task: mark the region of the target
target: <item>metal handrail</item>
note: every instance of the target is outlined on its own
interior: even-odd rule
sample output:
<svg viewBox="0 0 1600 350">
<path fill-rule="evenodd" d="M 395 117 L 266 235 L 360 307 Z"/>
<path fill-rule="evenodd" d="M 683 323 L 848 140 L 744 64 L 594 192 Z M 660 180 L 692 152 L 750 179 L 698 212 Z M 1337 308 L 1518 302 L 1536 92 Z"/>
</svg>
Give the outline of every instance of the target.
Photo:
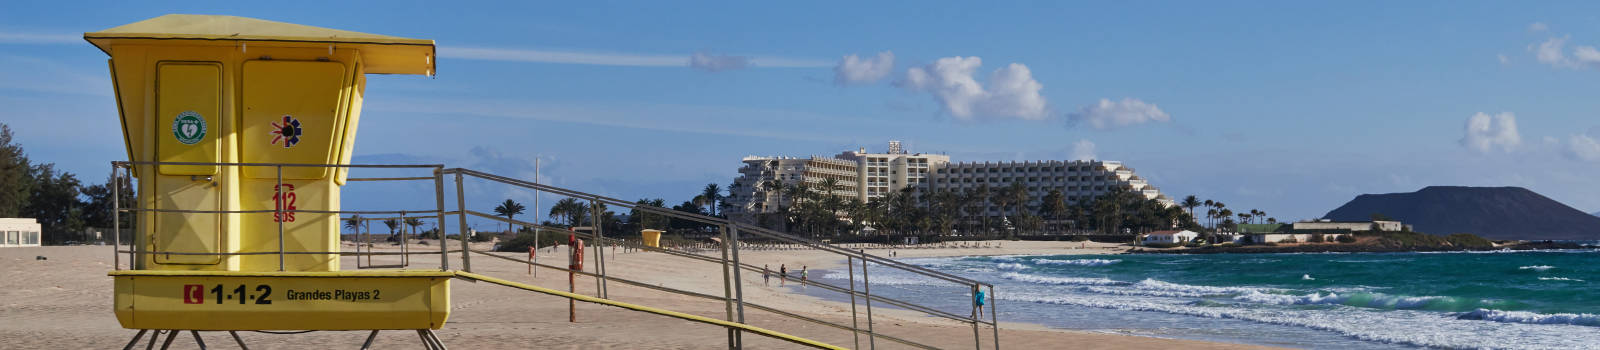
<svg viewBox="0 0 1600 350">
<path fill-rule="evenodd" d="M 971 317 L 964 317 L 947 312 L 916 304 L 877 295 L 866 295 L 862 292 L 852 291 L 845 288 L 818 281 L 798 281 L 793 281 L 803 285 L 813 285 L 835 292 L 853 294 L 899 306 L 910 310 L 923 312 L 961 322 L 978 322 L 986 324 L 990 323 Z M 580 237 L 593 239 L 598 237 L 589 232 L 573 231 L 511 219 L 507 219 L 475 211 L 468 210 L 467 213 L 477 217 L 509 223 L 513 225 L 524 226 L 539 230 L 562 232 L 568 232 Z M 714 263 L 721 263 L 718 259 L 697 254 L 679 251 L 674 249 L 653 247 L 622 240 L 621 246 L 653 252 L 657 252 Z M 762 272 L 761 268 L 750 264 L 739 264 L 740 268 L 752 272 Z M 578 271 L 576 273 L 600 277 L 595 274 Z M 572 272 L 577 270 L 561 268 L 555 269 Z M 544 264 L 531 263 L 537 266 L 552 267 Z M 615 277 L 606 277 L 610 280 L 619 280 Z M 485 252 L 474 251 L 481 254 Z"/>
<path fill-rule="evenodd" d="M 756 266 L 737 262 L 739 242 L 736 234 L 730 241 L 728 231 L 752 233 L 759 237 L 792 243 L 844 256 L 848 259 L 861 259 L 863 270 L 871 263 L 961 285 L 966 285 L 975 290 L 988 287 L 992 296 L 994 285 L 893 260 L 859 251 L 853 251 L 823 243 L 810 239 L 725 219 L 651 206 L 639 205 L 633 202 L 491 174 L 460 168 L 448 168 L 441 172 L 456 174 L 458 189 L 466 176 L 522 188 L 605 204 L 645 214 L 660 215 L 669 219 L 681 219 L 720 227 L 724 238 L 721 242 L 723 257 L 719 258 L 686 252 L 644 246 L 625 241 L 616 245 L 666 253 L 671 255 L 724 265 L 726 297 L 718 299 L 729 301 L 729 320 L 735 317 L 732 307 L 736 301 L 739 306 L 738 319 L 743 320 L 742 306 L 749 304 L 732 294 L 740 285 L 736 282 L 726 282 L 729 265 L 733 271 L 761 271 Z M 990 321 L 983 321 L 975 311 L 973 316 L 965 317 L 924 306 L 871 294 L 868 290 L 858 291 L 820 282 L 802 281 L 803 284 L 820 286 L 827 290 L 846 293 L 852 296 L 863 296 L 867 302 L 868 326 L 866 331 L 871 339 L 884 336 L 871 331 L 871 302 L 876 301 L 973 325 L 975 342 L 982 343 L 978 333 L 979 325 L 989 325 L 994 331 L 994 345 L 998 349 L 998 327 L 997 314 L 990 315 Z M 564 231 L 577 236 L 603 241 L 606 237 L 585 232 L 578 232 L 522 221 L 509 219 L 471 210 L 459 209 L 450 213 L 461 216 L 462 220 L 470 216 L 529 227 L 535 230 Z M 583 273 L 597 278 L 600 286 L 606 280 L 614 280 L 631 285 L 635 283 L 604 274 L 604 264 L 602 260 L 597 267 L 603 272 L 597 274 Z M 527 263 L 536 266 L 568 271 L 572 270 L 508 258 L 482 252 L 477 252 L 509 260 Z M 738 344 L 737 336 L 730 333 L 730 344 Z M 850 330 L 859 334 L 860 329 L 852 326 Z M 605 294 L 602 285 L 600 293 Z"/>
<path fill-rule="evenodd" d="M 713 300 L 725 300 L 723 297 L 650 284 L 617 277 L 607 277 L 611 281 L 615 281 L 625 284 L 665 292 Z M 744 305 L 785 316 L 845 330 L 854 330 L 853 328 L 818 319 L 783 311 L 775 308 L 764 306 L 749 302 L 744 302 Z M 532 262 L 482 251 L 474 250 L 470 252 L 506 260 L 554 270 L 570 272 L 591 277 L 599 277 L 599 274 L 545 264 Z M 903 339 L 881 334 L 874 335 L 910 346 L 927 349 L 937 349 L 937 348 Z"/>
</svg>

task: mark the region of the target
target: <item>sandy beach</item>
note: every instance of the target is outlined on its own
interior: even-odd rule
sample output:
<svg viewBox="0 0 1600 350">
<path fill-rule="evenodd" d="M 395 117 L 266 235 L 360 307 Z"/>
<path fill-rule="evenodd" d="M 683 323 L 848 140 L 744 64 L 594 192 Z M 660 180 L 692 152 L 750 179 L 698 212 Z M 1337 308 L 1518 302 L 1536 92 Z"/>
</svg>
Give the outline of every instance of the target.
<svg viewBox="0 0 1600 350">
<path fill-rule="evenodd" d="M 567 300 L 490 284 L 452 280 L 452 315 L 437 335 L 452 348 L 655 349 L 724 349 L 727 332 L 717 327 L 592 304 L 577 304 L 578 323 L 567 323 Z M 0 289 L 0 337 L 7 339 L 0 348 L 115 348 L 123 346 L 136 332 L 120 328 L 111 311 L 112 283 L 106 272 L 112 270 L 111 247 L 103 246 L 0 248 L 5 288 Z M 1079 349 L 1206 349 L 1261 348 L 1256 346 L 1049 329 L 1039 325 L 1001 322 L 1001 347 L 1016 349 L 1074 348 Z M 608 275 L 711 295 L 723 295 L 722 277 L 717 265 L 663 254 L 606 250 Z M 874 307 L 875 331 L 943 348 L 972 348 L 973 332 L 968 325 L 908 311 Z M 758 272 L 742 274 L 745 301 L 843 324 L 851 323 L 850 305 L 794 292 L 793 282 L 763 280 Z M 1090 243 L 1082 250 L 1077 242 L 996 242 L 1002 248 L 940 249 L 895 249 L 897 257 L 1054 254 L 1106 254 L 1124 251 L 1122 246 Z M 716 318 L 725 317 L 725 305 L 719 301 L 672 294 L 616 283 L 607 284 L 612 299 Z M 357 348 L 368 333 L 352 331 L 283 335 L 246 332 L 240 334 L 249 346 L 260 349 Z M 748 308 L 745 315 L 749 324 L 852 348 L 856 341 L 850 332 Z M 814 270 L 843 268 L 840 256 L 811 250 L 742 250 L 743 263 L 772 266 L 787 265 L 795 275 L 801 265 Z M 473 272 L 565 290 L 567 273 L 543 269 L 536 278 L 528 274 L 527 265 L 483 256 L 471 257 Z M 415 332 L 387 331 L 379 334 L 374 348 L 420 348 Z M 797 346 L 753 335 L 744 336 L 745 345 L 751 349 L 792 348 Z M 201 336 L 213 348 L 235 348 L 226 332 L 205 332 Z M 413 256 L 411 268 L 437 268 L 438 255 Z M 578 277 L 576 292 L 593 296 L 597 289 L 592 278 Z M 541 263 L 565 262 L 564 250 L 541 250 Z M 175 348 L 198 348 L 186 334 L 173 343 Z M 986 328 L 980 331 L 985 349 L 993 346 L 992 331 Z M 898 344 L 880 340 L 875 345 L 884 348 L 905 348 Z M 343 269 L 356 269 L 354 257 L 345 257 Z M 416 245 L 411 249 L 429 251 L 439 247 Z M 452 256 L 452 268 L 459 268 L 460 256 Z M 871 254 L 888 255 L 888 250 L 874 249 Z M 1000 303 L 1001 308 L 1023 305 Z M 527 254 L 505 254 L 522 258 Z"/>
</svg>

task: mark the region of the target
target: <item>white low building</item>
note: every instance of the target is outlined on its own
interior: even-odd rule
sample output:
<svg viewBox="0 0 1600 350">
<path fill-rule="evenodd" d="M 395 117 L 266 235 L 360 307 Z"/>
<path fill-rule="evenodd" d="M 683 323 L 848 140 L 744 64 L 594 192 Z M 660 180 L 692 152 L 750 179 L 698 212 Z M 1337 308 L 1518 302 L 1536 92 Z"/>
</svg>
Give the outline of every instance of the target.
<svg viewBox="0 0 1600 350">
<path fill-rule="evenodd" d="M 1394 232 L 1395 231 L 1409 231 L 1411 228 L 1399 221 L 1384 221 L 1380 220 L 1347 222 L 1334 221 L 1323 219 L 1322 220 L 1294 222 L 1292 225 L 1293 230 L 1302 231 L 1325 230 L 1347 230 L 1353 232 L 1369 231 L 1373 230 Z"/>
<path fill-rule="evenodd" d="M 1142 240 L 1142 244 L 1179 244 L 1191 241 L 1198 237 L 1198 233 L 1186 230 L 1180 231 L 1157 231 L 1146 234 Z"/>
<path fill-rule="evenodd" d="M 0 247 L 41 246 L 41 226 L 36 219 L 28 218 L 0 218 Z"/>
</svg>

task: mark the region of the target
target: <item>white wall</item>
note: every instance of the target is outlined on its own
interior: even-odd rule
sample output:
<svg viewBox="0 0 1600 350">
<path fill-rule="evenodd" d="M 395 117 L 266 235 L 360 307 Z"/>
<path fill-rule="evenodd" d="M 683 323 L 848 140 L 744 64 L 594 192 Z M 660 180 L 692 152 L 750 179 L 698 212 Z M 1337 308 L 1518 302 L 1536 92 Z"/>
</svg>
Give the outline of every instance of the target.
<svg viewBox="0 0 1600 350">
<path fill-rule="evenodd" d="M 0 247 L 36 246 L 40 246 L 42 241 L 41 227 L 35 219 L 0 218 Z"/>
</svg>

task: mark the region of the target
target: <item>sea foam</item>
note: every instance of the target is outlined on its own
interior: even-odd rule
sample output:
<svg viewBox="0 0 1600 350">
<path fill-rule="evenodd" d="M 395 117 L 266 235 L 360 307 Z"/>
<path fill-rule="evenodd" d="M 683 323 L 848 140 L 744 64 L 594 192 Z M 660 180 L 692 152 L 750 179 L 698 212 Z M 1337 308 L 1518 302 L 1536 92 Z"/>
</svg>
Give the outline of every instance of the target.
<svg viewBox="0 0 1600 350">
<path fill-rule="evenodd" d="M 1600 315 L 1590 314 L 1575 314 L 1569 313 L 1545 314 L 1523 311 L 1510 311 L 1482 309 L 1472 311 L 1459 314 L 1457 318 L 1467 320 L 1479 320 L 1510 323 L 1539 324 L 1561 324 L 1600 327 Z"/>
<path fill-rule="evenodd" d="M 1012 272 L 1008 272 L 1001 275 L 1001 278 L 1022 282 L 1041 284 L 1058 285 L 1125 285 L 1129 282 L 1117 281 L 1105 278 L 1060 277 L 1044 276 L 1035 275 Z"/>
<path fill-rule="evenodd" d="M 1090 296 L 1022 291 L 997 292 L 996 297 L 1003 300 L 1078 306 L 1118 310 L 1159 312 L 1208 318 L 1233 319 L 1330 331 L 1363 340 L 1428 347 L 1497 349 L 1563 349 L 1588 347 L 1600 338 L 1575 329 L 1549 328 L 1542 327 L 1582 327 L 1578 326 L 1563 326 L 1510 324 L 1501 332 L 1481 332 L 1481 327 L 1467 323 L 1473 321 L 1445 316 L 1433 312 L 1402 310 L 1381 313 L 1350 308 L 1323 310 L 1280 310 L 1207 305 L 1135 296 Z"/>
<path fill-rule="evenodd" d="M 1031 260 L 1036 264 L 1045 265 L 1066 265 L 1089 266 L 1103 266 L 1119 263 L 1123 260 L 1115 259 L 1077 259 L 1067 260 L 1045 259 L 1040 258 Z"/>
<path fill-rule="evenodd" d="M 1013 271 L 1024 270 L 1030 268 L 1029 266 L 1023 264 L 1015 263 L 1001 263 L 997 265 L 997 269 L 1002 270 L 1009 271 Z"/>
<path fill-rule="evenodd" d="M 1522 270 L 1526 270 L 1545 271 L 1554 268 L 1554 266 L 1544 265 L 1537 265 L 1533 266 L 1522 266 L 1518 268 Z"/>
</svg>

